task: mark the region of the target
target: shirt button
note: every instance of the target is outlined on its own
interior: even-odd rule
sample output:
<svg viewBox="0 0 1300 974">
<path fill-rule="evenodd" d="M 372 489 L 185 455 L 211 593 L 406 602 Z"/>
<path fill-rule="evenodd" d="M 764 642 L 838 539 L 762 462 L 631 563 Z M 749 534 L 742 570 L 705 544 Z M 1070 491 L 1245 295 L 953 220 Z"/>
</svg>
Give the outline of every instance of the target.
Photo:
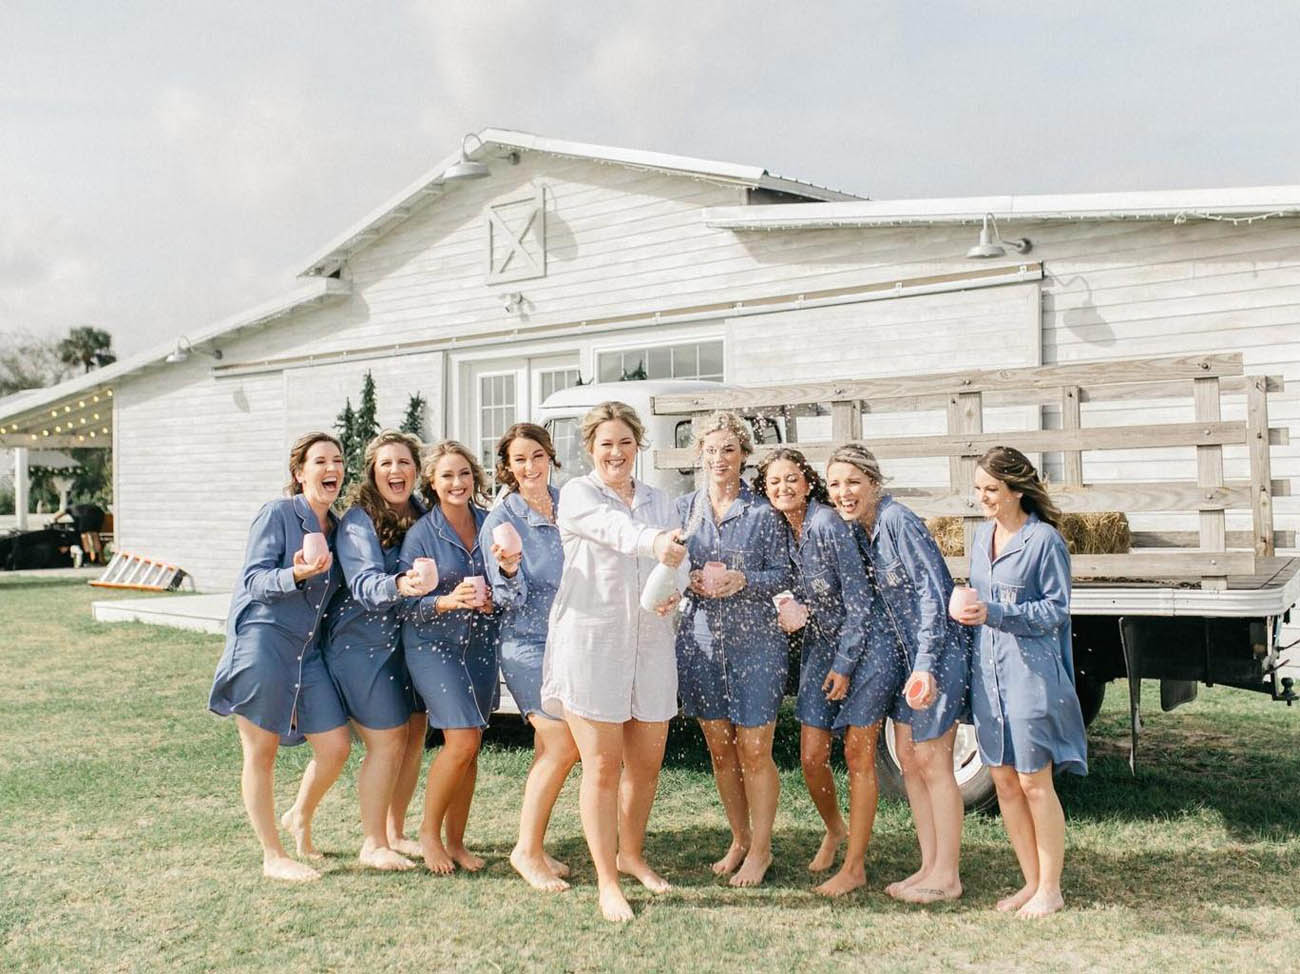
<svg viewBox="0 0 1300 974">
<path fill-rule="evenodd" d="M 303 655 L 299 655 L 297 658 L 298 661 L 301 661 L 303 657 L 301 656 Z"/>
<path fill-rule="evenodd" d="M 297 689 L 301 686 L 300 685 L 299 683 L 295 683 L 295 689 Z"/>
</svg>

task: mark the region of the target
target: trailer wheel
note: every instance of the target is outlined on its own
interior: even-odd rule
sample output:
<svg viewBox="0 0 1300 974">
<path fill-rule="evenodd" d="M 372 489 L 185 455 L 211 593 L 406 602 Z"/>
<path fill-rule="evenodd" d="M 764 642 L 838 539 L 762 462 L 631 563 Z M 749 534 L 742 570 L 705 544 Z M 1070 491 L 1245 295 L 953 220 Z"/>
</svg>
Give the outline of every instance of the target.
<svg viewBox="0 0 1300 974">
<path fill-rule="evenodd" d="M 1105 698 L 1106 688 L 1106 682 L 1095 679 L 1085 673 L 1075 672 L 1075 688 L 1081 707 L 1084 725 L 1089 726 L 1099 713 Z"/>
<path fill-rule="evenodd" d="M 954 773 L 966 810 L 974 810 L 991 806 L 995 800 L 995 791 L 991 774 L 979 757 L 973 724 L 962 723 L 958 725 L 954 748 Z M 883 723 L 876 753 L 877 776 L 882 791 L 895 797 L 906 798 L 895 739 L 894 722 L 887 717 Z"/>
</svg>

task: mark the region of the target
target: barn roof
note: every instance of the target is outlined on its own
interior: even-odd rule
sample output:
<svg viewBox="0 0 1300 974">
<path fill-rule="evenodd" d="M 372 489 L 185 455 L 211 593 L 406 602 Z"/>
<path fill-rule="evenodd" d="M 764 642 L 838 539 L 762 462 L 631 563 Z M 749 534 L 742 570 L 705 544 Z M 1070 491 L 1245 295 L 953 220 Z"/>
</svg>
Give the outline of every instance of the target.
<svg viewBox="0 0 1300 974">
<path fill-rule="evenodd" d="M 1079 194 L 1019 195 L 898 200 L 866 200 L 709 208 L 704 211 L 704 220 L 709 227 L 738 230 L 772 230 L 858 228 L 981 222 L 985 214 L 992 214 L 1000 224 L 1037 221 L 1062 221 L 1170 220 L 1178 222 L 1201 219 L 1249 222 L 1265 218 L 1300 215 L 1300 185 L 1184 190 L 1115 192 Z"/>
<path fill-rule="evenodd" d="M 0 447 L 107 446 L 112 424 L 113 385 L 122 378 L 162 363 L 177 347 L 179 339 L 171 338 L 142 352 L 51 386 L 23 391 L 0 400 Z M 334 278 L 305 281 L 293 291 L 184 336 L 196 354 L 214 349 L 218 341 L 246 329 L 260 327 L 303 308 L 339 300 L 351 293 L 349 285 Z"/>
<path fill-rule="evenodd" d="M 475 134 L 482 144 L 469 155 L 481 161 L 503 160 L 512 152 L 531 152 L 592 161 L 697 178 L 742 187 L 772 191 L 816 201 L 860 201 L 862 197 L 771 173 L 765 168 L 634 149 L 581 143 L 539 136 L 526 132 L 488 127 Z M 444 172 L 461 158 L 459 148 L 336 238 L 307 262 L 303 276 L 333 274 L 350 255 L 364 248 L 396 224 L 406 219 L 415 209 L 448 191 L 442 179 Z"/>
</svg>

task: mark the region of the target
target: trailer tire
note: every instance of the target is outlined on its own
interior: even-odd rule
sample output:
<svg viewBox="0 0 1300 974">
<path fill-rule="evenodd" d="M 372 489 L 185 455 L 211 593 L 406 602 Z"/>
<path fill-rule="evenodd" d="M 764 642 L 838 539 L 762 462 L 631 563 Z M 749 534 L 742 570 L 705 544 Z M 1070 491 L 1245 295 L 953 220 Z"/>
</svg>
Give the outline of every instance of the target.
<svg viewBox="0 0 1300 974">
<path fill-rule="evenodd" d="M 1076 672 L 1075 677 L 1075 688 L 1080 704 L 1085 727 L 1091 724 L 1100 711 L 1104 701 L 1106 690 L 1106 682 L 1094 679 L 1087 674 Z"/>
<path fill-rule="evenodd" d="M 991 807 L 995 801 L 995 791 L 991 773 L 981 760 L 975 742 L 974 725 L 964 723 L 959 725 L 954 748 L 954 771 L 965 808 L 969 811 Z M 882 793 L 907 800 L 894 739 L 894 722 L 887 717 L 883 722 L 876 752 L 877 779 Z"/>
</svg>

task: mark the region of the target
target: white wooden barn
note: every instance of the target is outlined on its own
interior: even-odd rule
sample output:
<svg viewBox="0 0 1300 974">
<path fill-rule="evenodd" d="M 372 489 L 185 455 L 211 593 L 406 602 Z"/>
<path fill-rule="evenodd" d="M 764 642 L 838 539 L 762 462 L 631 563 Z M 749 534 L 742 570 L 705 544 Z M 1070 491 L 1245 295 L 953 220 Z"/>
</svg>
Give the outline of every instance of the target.
<svg viewBox="0 0 1300 974">
<path fill-rule="evenodd" d="M 508 423 L 530 417 L 547 394 L 577 381 L 612 378 L 642 363 L 651 378 L 707 378 L 745 385 L 1218 351 L 1241 351 L 1248 372 L 1283 375 L 1292 391 L 1270 397 L 1271 424 L 1289 428 L 1300 414 L 1300 187 L 872 202 L 749 167 L 487 129 L 466 141 L 488 175 L 464 179 L 462 152 L 454 153 L 305 262 L 298 288 L 288 295 L 93 373 L 0 402 L 0 447 L 113 446 L 118 547 L 179 564 L 207 591 L 230 589 L 238 570 L 251 516 L 286 481 L 286 446 L 304 430 L 331 427 L 346 395 L 355 398 L 367 369 L 376 377 L 381 425 L 396 425 L 412 392 L 428 399 L 427 432 L 487 447 Z M 1166 455 L 1088 455 L 1088 481 L 1159 479 L 1172 462 L 1195 468 L 1191 449 Z M 1030 253 L 968 258 L 987 212 L 1004 237 L 1030 238 Z M 1049 411 L 1004 409 L 1003 429 L 1056 423 Z M 1274 504 L 1278 529 L 1300 529 L 1300 499 L 1281 495 Z M 1274 448 L 1273 477 L 1300 477 L 1300 450 Z M 1132 422 L 1134 404 L 1111 405 L 1115 423 Z M 883 418 L 866 417 L 867 434 L 893 432 Z M 1246 460 L 1226 449 L 1227 475 Z"/>
</svg>

